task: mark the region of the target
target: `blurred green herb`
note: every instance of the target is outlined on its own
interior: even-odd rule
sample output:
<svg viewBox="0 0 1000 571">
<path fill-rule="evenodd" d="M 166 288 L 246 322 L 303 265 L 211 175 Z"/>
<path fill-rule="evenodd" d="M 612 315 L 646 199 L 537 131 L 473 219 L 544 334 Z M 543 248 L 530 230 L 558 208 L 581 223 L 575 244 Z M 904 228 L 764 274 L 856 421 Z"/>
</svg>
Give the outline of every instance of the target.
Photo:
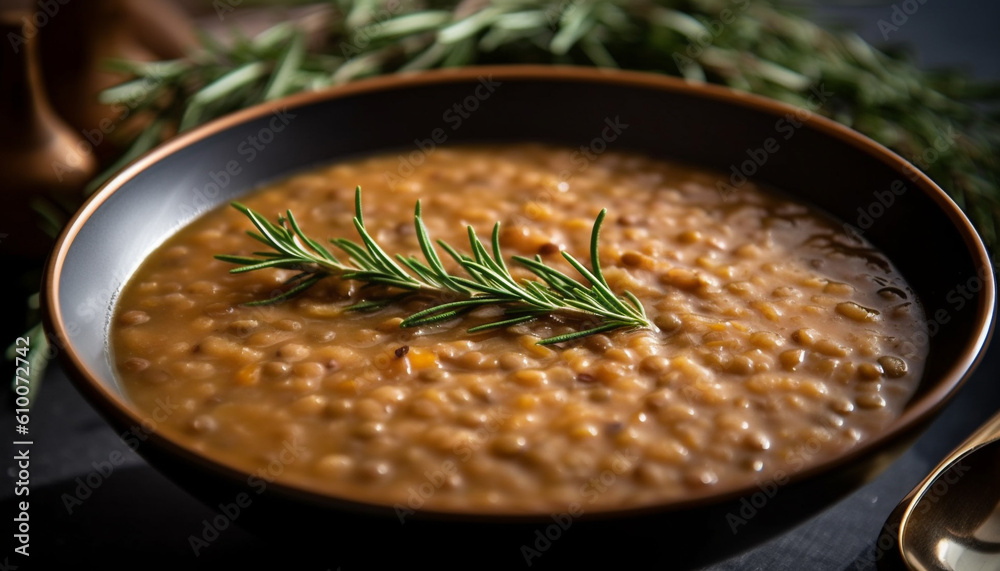
<svg viewBox="0 0 1000 571">
<path fill-rule="evenodd" d="M 854 34 L 831 32 L 810 21 L 800 7 L 764 0 L 511 0 L 415 1 L 328 0 L 332 13 L 318 36 L 285 21 L 251 39 L 237 35 L 227 45 L 204 35 L 201 49 L 185 60 L 149 63 L 118 62 L 116 68 L 134 74 L 137 79 L 106 91 L 106 102 L 129 102 L 153 111 L 159 122 L 134 141 L 125 158 L 140 155 L 176 129 L 183 130 L 241 108 L 285 95 L 385 73 L 474 64 L 518 62 L 592 65 L 644 70 L 726 85 L 811 109 L 858 130 L 907 157 L 941 185 L 965 209 L 989 246 L 996 246 L 1000 205 L 997 182 L 1000 171 L 999 87 L 975 82 L 960 73 L 920 71 L 904 54 L 877 51 Z"/>
<path fill-rule="evenodd" d="M 415 231 L 424 259 L 387 254 L 368 232 L 364 222 L 360 186 L 355 192 L 355 226 L 362 243 L 342 238 L 331 239 L 331 243 L 349 256 L 347 260 L 339 259 L 320 243 L 304 234 L 290 210 L 274 224 L 257 212 L 237 202 L 232 205 L 249 219 L 257 230 L 247 234 L 272 249 L 251 256 L 217 255 L 217 259 L 239 265 L 230 273 L 241 273 L 273 268 L 290 269 L 298 272 L 286 281 L 287 290 L 271 298 L 249 303 L 255 305 L 275 303 L 294 297 L 328 276 L 334 276 L 412 293 L 425 293 L 457 299 L 437 304 L 409 316 L 402 321 L 401 327 L 417 327 L 453 319 L 480 307 L 499 306 L 505 308 L 502 318 L 469 328 L 470 333 L 525 323 L 553 314 L 563 314 L 592 323 L 593 327 L 543 339 L 538 344 L 554 344 L 620 328 L 651 327 L 639 299 L 627 291 L 624 300 L 613 293 L 603 275 L 598 254 L 599 232 L 607 211 L 602 210 L 594 224 L 590 242 L 591 270 L 585 267 L 569 253 L 563 252 L 563 256 L 591 285 L 587 287 L 544 263 L 539 255 L 533 259 L 516 256 L 512 258 L 540 279 L 518 281 L 509 271 L 499 247 L 500 223 L 493 225 L 491 255 L 470 225 L 467 229 L 472 256 L 462 254 L 444 241 L 436 241 L 469 276 L 465 277 L 450 274 L 439 256 L 423 221 L 420 202 L 416 203 L 414 218 Z M 348 308 L 356 310 L 378 308 L 398 300 L 400 295 L 360 303 Z"/>
</svg>

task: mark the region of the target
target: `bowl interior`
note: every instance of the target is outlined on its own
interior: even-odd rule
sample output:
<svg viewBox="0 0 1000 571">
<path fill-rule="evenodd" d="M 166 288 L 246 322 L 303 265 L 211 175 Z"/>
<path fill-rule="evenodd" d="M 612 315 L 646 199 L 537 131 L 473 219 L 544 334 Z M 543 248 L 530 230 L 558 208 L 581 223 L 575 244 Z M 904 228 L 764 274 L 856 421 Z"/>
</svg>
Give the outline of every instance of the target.
<svg viewBox="0 0 1000 571">
<path fill-rule="evenodd" d="M 67 228 L 50 263 L 46 292 L 49 330 L 59 338 L 68 367 L 99 407 L 133 415 L 110 367 L 106 340 L 109 315 L 117 293 L 145 256 L 167 237 L 201 213 L 267 182 L 309 167 L 350 156 L 398 149 L 400 173 L 439 146 L 474 142 L 535 141 L 601 150 L 605 147 L 686 162 L 718 171 L 720 192 L 738 192 L 743 176 L 780 189 L 828 211 L 892 258 L 925 305 L 931 336 L 911 341 L 931 347 L 924 379 L 903 416 L 887 431 L 887 439 L 938 407 L 965 377 L 988 337 L 994 302 L 993 276 L 984 248 L 963 214 L 932 182 L 885 149 L 832 122 L 769 101 L 641 74 L 530 67 L 477 69 L 368 81 L 325 93 L 301 96 L 236 114 L 174 140 L 125 169 L 92 199 Z"/>
</svg>

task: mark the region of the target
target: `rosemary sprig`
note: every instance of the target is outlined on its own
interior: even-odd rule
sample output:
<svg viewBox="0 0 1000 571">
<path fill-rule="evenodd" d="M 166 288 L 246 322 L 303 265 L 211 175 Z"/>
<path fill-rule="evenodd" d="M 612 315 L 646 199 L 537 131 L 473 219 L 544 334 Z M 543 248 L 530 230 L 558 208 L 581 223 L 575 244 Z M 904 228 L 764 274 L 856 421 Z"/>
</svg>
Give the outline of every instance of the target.
<svg viewBox="0 0 1000 571">
<path fill-rule="evenodd" d="M 334 238 L 329 242 L 349 256 L 346 260 L 339 259 L 324 246 L 304 233 L 289 209 L 274 224 L 257 212 L 237 202 L 232 205 L 249 219 L 256 229 L 247 233 L 272 249 L 251 256 L 217 255 L 217 259 L 242 266 L 229 271 L 241 273 L 271 268 L 291 269 L 298 272 L 286 281 L 287 290 L 273 297 L 250 303 L 254 305 L 276 303 L 297 295 L 329 275 L 410 292 L 421 292 L 457 298 L 414 313 L 402 321 L 401 327 L 418 327 L 456 318 L 477 308 L 495 305 L 505 307 L 502 318 L 470 328 L 471 333 L 524 323 L 555 313 L 566 315 L 597 323 L 593 327 L 543 339 L 539 345 L 559 343 L 614 329 L 651 327 L 639 299 L 627 291 L 621 299 L 610 288 L 602 272 L 598 252 L 599 232 L 607 211 L 602 210 L 594 223 L 590 244 L 591 270 L 567 252 L 561 253 L 590 285 L 586 286 L 544 263 L 539 255 L 533 259 L 517 256 L 512 258 L 540 279 L 518 281 L 509 271 L 499 246 L 500 221 L 493 226 L 490 253 L 470 225 L 467 230 L 472 256 L 463 254 L 444 241 L 436 241 L 466 273 L 467 277 L 449 274 L 439 255 L 423 221 L 420 201 L 416 203 L 414 215 L 415 231 L 424 260 L 411 256 L 391 256 L 372 238 L 365 225 L 362 209 L 362 193 L 360 185 L 356 188 L 354 226 L 362 242 L 358 243 L 344 238 Z M 355 304 L 350 309 L 373 309 L 398 300 L 401 294 L 387 298 Z"/>
</svg>

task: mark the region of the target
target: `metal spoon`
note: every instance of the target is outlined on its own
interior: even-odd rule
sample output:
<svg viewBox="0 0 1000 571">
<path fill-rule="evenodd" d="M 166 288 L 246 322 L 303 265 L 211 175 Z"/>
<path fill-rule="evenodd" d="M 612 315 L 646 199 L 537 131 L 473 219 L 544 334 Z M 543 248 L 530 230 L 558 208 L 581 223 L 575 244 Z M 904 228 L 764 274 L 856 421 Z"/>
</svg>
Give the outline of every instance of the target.
<svg viewBox="0 0 1000 571">
<path fill-rule="evenodd" d="M 898 554 L 910 569 L 918 571 L 942 570 L 955 571 L 1000 571 L 1000 413 L 986 423 L 942 461 L 899 505 L 889 517 L 885 529 L 894 529 L 898 524 Z"/>
</svg>

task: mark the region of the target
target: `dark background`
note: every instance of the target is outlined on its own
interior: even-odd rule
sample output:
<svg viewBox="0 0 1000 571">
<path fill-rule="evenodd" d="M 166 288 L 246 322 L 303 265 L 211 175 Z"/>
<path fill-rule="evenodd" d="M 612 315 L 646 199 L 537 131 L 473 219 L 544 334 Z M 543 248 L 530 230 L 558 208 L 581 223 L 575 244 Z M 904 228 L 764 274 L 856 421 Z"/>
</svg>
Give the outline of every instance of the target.
<svg viewBox="0 0 1000 571">
<path fill-rule="evenodd" d="M 31 417 L 31 488 L 32 557 L 28 560 L 15 555 L 6 530 L 0 545 L 11 545 L 0 553 L 0 568 L 62 568 L 66 565 L 85 568 L 231 568 L 235 566 L 325 569 L 364 567 L 356 561 L 296 565 L 289 547 L 231 526 L 196 559 L 188 546 L 187 536 L 201 532 L 203 521 L 216 514 L 164 478 L 133 454 L 79 395 L 56 365 L 47 373 Z M 1000 408 L 1000 342 L 993 342 L 979 367 L 958 396 L 913 447 L 877 479 L 798 526 L 739 555 L 723 559 L 708 569 L 827 570 L 873 570 L 878 538 L 887 515 L 899 501 L 950 450 Z M 890 21 L 893 2 L 804 2 L 819 6 L 816 17 L 826 25 L 845 24 L 874 45 L 907 44 L 923 67 L 959 67 L 985 79 L 1000 80 L 1000 3 L 993 0 L 928 0 L 885 40 L 878 20 Z M 8 406 L 1 412 L 6 476 L 0 490 L 0 519 L 14 518 L 14 451 L 9 448 L 14 422 Z M 116 451 L 123 455 L 126 464 L 116 467 L 70 515 L 63 504 L 63 494 L 74 494 L 80 480 L 95 472 L 95 466 L 108 461 Z M 669 538 L 661 538 L 665 556 L 657 563 L 669 563 L 671 550 L 714 549 L 711 540 L 702 545 L 672 545 Z M 374 538 L 369 549 L 393 549 Z M 617 544 L 608 548 L 627 552 L 629 544 Z"/>
</svg>

